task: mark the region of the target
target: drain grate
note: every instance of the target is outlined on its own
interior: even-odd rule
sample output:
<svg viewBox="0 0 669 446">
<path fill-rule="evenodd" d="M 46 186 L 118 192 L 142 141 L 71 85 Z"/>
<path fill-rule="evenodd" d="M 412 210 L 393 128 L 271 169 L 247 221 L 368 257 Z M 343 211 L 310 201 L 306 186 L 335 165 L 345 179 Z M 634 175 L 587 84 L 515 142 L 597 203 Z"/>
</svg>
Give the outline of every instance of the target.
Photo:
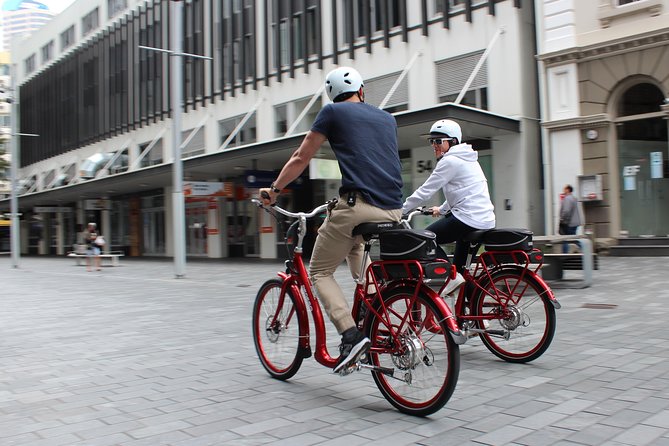
<svg viewBox="0 0 669 446">
<path fill-rule="evenodd" d="M 582 308 L 595 309 L 612 309 L 617 308 L 618 304 L 597 303 L 587 303 L 582 305 Z"/>
</svg>

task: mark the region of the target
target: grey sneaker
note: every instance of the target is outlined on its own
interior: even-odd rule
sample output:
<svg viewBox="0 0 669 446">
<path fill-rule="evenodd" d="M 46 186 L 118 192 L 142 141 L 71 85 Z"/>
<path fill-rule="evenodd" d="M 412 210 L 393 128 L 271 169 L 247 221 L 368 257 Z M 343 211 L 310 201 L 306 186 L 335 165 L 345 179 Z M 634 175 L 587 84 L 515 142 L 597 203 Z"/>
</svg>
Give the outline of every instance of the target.
<svg viewBox="0 0 669 446">
<path fill-rule="evenodd" d="M 456 298 L 460 287 L 465 283 L 464 277 L 458 272 L 455 278 L 449 281 L 444 288 L 440 295 L 444 298 L 448 297 L 452 298 Z"/>
<path fill-rule="evenodd" d="M 340 356 L 336 366 L 333 369 L 334 373 L 338 373 L 356 363 L 369 350 L 371 343 L 370 339 L 364 335 L 354 327 L 347 330 L 342 334 L 342 341 L 339 347 L 340 352 Z"/>
</svg>

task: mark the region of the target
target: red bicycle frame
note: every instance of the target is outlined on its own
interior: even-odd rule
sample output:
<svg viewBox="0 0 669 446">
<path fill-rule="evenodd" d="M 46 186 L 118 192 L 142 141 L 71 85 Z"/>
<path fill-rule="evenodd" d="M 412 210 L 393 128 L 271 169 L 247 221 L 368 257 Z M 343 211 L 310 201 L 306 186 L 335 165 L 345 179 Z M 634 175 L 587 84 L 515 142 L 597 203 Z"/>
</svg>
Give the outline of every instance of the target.
<svg viewBox="0 0 669 446">
<path fill-rule="evenodd" d="M 382 298 L 384 291 L 401 287 L 409 287 L 413 288 L 411 305 L 420 292 L 434 296 L 433 300 L 445 316 L 447 325 L 456 343 L 461 343 L 464 338 L 460 331 L 450 308 L 435 292 L 419 279 L 423 277 L 424 272 L 421 263 L 415 260 L 404 260 L 402 261 L 376 261 L 371 263 L 365 272 L 366 284 L 358 282 L 354 291 L 354 299 L 352 314 L 357 315 L 361 305 L 366 305 L 368 310 L 376 314 L 389 331 L 394 345 L 400 343 L 397 334 L 408 321 L 408 313 L 404 317 L 399 327 L 390 327 L 387 322 L 390 318 Z M 314 323 L 316 335 L 316 347 L 313 353 L 315 360 L 326 367 L 333 368 L 336 364 L 338 358 L 334 358 L 329 354 L 326 343 L 326 333 L 323 314 L 318 301 L 313 292 L 301 252 L 295 252 L 292 261 L 288 263 L 288 272 L 278 274 L 282 281 L 281 299 L 284 299 L 289 288 L 295 297 L 295 304 L 297 315 L 301 320 L 308 321 L 308 312 L 301 289 L 306 292 Z M 404 265 L 408 270 L 413 269 L 415 273 L 406 278 L 380 282 L 373 269 L 380 268 L 383 272 L 388 264 L 395 264 Z M 310 330 L 308 324 L 300 324 L 299 341 L 299 347 L 304 357 L 311 356 Z M 364 290 L 372 285 L 378 291 L 370 297 Z M 372 347 L 372 351 L 382 352 L 388 350 L 377 347 Z M 422 325 L 434 323 L 433 319 L 426 319 Z M 290 314 L 288 321 L 295 315 Z"/>
</svg>

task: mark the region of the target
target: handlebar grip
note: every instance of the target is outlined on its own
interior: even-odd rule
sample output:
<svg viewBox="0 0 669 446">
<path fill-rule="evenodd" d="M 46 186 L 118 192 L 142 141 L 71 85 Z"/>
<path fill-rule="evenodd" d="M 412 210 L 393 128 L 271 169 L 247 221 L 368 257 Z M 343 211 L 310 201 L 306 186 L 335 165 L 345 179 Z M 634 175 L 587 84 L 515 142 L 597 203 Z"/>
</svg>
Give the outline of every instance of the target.
<svg viewBox="0 0 669 446">
<path fill-rule="evenodd" d="M 268 192 L 266 191 L 262 191 L 261 194 L 261 198 L 268 200 L 270 200 L 270 196 Z"/>
</svg>

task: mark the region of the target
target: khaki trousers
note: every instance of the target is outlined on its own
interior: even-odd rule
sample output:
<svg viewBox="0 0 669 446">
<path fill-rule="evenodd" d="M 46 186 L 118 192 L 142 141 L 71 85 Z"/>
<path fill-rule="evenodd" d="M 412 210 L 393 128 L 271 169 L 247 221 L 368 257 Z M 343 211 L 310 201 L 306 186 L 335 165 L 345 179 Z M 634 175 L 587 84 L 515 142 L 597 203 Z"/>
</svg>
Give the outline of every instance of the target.
<svg viewBox="0 0 669 446">
<path fill-rule="evenodd" d="M 360 236 L 352 237 L 352 229 L 360 223 L 393 221 L 398 222 L 401 218 L 401 209 L 389 210 L 380 209 L 365 202 L 358 193 L 356 203 L 352 208 L 347 204 L 345 198 L 341 198 L 319 229 L 315 243 L 310 263 L 310 274 L 312 283 L 327 315 L 334 324 L 340 334 L 355 325 L 348 302 L 342 291 L 333 276 L 338 266 L 346 260 L 353 279 L 358 279 L 365 271 L 361 269 L 364 252 L 363 240 Z"/>
</svg>

